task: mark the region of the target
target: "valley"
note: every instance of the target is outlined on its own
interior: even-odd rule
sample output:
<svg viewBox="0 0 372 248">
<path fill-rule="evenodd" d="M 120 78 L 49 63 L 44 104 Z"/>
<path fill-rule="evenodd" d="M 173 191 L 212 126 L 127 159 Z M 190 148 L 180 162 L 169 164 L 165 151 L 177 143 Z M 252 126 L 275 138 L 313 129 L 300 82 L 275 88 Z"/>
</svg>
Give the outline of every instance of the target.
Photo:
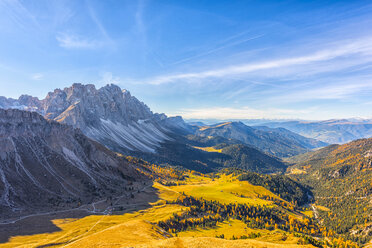
<svg viewBox="0 0 372 248">
<path fill-rule="evenodd" d="M 268 190 L 260 186 L 254 186 L 246 182 L 239 181 L 231 175 L 219 174 L 212 177 L 190 172 L 185 172 L 186 179 L 175 182 L 181 184 L 177 186 L 166 186 L 160 183 L 155 183 L 151 186 L 143 187 L 133 200 L 120 202 L 120 199 L 112 199 L 113 204 L 103 204 L 96 208 L 96 212 L 84 217 L 85 214 L 72 211 L 68 213 L 54 213 L 30 217 L 18 221 L 13 224 L 25 225 L 38 222 L 43 233 L 30 235 L 25 234 L 10 237 L 7 243 L 1 244 L 0 247 L 11 247 L 19 245 L 38 247 L 79 247 L 94 243 L 98 246 L 121 247 L 125 246 L 140 247 L 170 247 L 178 242 L 186 247 L 193 247 L 192 244 L 198 243 L 202 247 L 227 243 L 234 245 L 256 245 L 260 247 L 268 246 L 277 247 L 313 247 L 309 245 L 300 245 L 302 237 L 297 237 L 290 233 L 279 229 L 267 230 L 263 229 L 249 228 L 240 220 L 233 218 L 229 218 L 210 228 L 197 227 L 175 233 L 158 227 L 157 223 L 171 218 L 176 214 L 182 215 L 190 207 L 171 203 L 184 195 L 210 201 L 216 201 L 220 204 L 246 204 L 252 206 L 262 206 L 275 207 L 275 203 L 270 200 L 263 200 L 263 196 L 286 202 Z M 298 211 L 286 210 L 295 219 L 303 221 L 306 217 Z M 50 221 L 49 225 L 55 226 L 52 230 L 46 231 L 42 219 Z M 3 235 L 7 227 L 11 229 L 11 224 L 1 223 L 1 232 Z M 79 209 L 92 210 L 92 205 L 87 205 Z M 150 200 L 149 195 L 156 195 L 158 199 Z M 105 207 L 110 210 L 98 215 Z M 146 202 L 147 206 L 141 210 L 141 205 Z M 227 238 L 223 239 L 215 237 L 222 235 Z M 141 199 L 148 199 L 142 203 Z M 242 240 L 243 235 L 248 237 Z M 122 207 L 125 210 L 117 210 Z M 234 236 L 238 240 L 233 240 Z"/>
</svg>

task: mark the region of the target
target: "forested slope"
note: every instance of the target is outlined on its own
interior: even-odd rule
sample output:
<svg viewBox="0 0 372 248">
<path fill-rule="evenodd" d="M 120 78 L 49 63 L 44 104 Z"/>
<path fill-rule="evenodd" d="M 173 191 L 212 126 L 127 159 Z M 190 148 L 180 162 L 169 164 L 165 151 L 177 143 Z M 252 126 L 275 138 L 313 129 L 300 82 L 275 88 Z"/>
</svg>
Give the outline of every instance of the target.
<svg viewBox="0 0 372 248">
<path fill-rule="evenodd" d="M 314 152 L 305 154 L 292 158 L 288 161 L 294 163 L 288 170 L 293 178 L 297 179 L 313 188 L 316 204 L 326 207 L 319 211 L 320 220 L 324 225 L 329 227 L 336 232 L 350 239 L 363 243 L 368 242 L 372 234 L 372 210 L 371 206 L 372 180 L 372 139 L 361 139 L 342 145 L 332 145 Z"/>
</svg>

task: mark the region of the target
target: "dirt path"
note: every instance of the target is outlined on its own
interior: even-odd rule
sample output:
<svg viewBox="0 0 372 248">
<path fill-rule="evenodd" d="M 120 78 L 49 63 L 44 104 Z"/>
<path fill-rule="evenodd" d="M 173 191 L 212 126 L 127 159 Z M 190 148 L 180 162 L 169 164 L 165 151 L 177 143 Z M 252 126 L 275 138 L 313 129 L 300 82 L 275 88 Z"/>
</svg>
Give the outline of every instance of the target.
<svg viewBox="0 0 372 248">
<path fill-rule="evenodd" d="M 32 217 L 47 215 L 51 215 L 60 213 L 64 213 L 72 211 L 84 211 L 90 214 L 106 214 L 110 212 L 117 202 L 119 202 L 122 198 L 126 197 L 130 197 L 130 193 L 127 193 L 122 195 L 115 198 L 117 200 L 113 203 L 113 207 L 109 206 L 103 211 L 97 211 L 96 207 L 96 203 L 97 204 L 107 201 L 105 200 L 99 200 L 95 202 L 83 205 L 77 208 L 67 209 L 66 210 L 50 211 L 46 212 L 27 215 L 16 218 L 9 219 L 5 220 L 2 222 L 0 222 L 0 225 L 4 225 L 13 224 L 19 221 Z M 144 191 L 149 188 L 153 186 L 151 184 L 143 187 L 144 188 L 139 189 L 140 192 L 144 192 Z M 139 205 L 144 203 L 135 203 L 133 204 L 125 204 L 129 206 L 134 206 Z M 93 210 L 89 210 L 89 207 L 92 207 Z"/>
<path fill-rule="evenodd" d="M 319 219 L 319 213 L 316 207 L 312 204 L 311 207 L 314 214 L 314 218 L 316 219 L 319 224 L 321 224 L 321 221 Z"/>
</svg>

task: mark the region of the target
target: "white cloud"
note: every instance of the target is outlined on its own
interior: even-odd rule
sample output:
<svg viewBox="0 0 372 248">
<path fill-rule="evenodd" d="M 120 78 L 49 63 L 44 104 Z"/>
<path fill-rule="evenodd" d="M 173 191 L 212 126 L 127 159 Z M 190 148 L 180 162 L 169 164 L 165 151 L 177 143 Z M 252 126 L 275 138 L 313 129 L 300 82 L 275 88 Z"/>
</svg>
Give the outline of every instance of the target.
<svg viewBox="0 0 372 248">
<path fill-rule="evenodd" d="M 102 45 L 100 42 L 94 40 L 90 40 L 79 37 L 75 35 L 65 34 L 61 34 L 56 37 L 56 38 L 59 43 L 59 46 L 69 49 L 93 49 L 98 47 Z"/>
<path fill-rule="evenodd" d="M 362 39 L 350 42 L 345 42 L 342 44 L 329 44 L 328 48 L 317 51 L 310 54 L 301 56 L 272 60 L 261 62 L 235 65 L 218 69 L 191 73 L 183 73 L 171 75 L 160 76 L 146 81 L 146 83 L 158 85 L 158 84 L 169 83 L 185 80 L 190 80 L 203 79 L 211 77 L 221 77 L 244 74 L 259 71 L 264 71 L 266 74 L 268 69 L 269 70 L 299 66 L 309 65 L 321 62 L 330 61 L 339 58 L 356 55 L 372 55 L 372 37 L 368 37 Z M 318 69 L 324 70 L 324 65 Z M 335 70 L 334 66 L 329 69 Z M 298 68 L 294 71 L 298 72 Z M 311 72 L 316 74 L 316 71 Z"/>
<path fill-rule="evenodd" d="M 45 76 L 41 73 L 36 73 L 32 75 L 31 74 L 31 78 L 34 80 L 40 80 Z"/>
<path fill-rule="evenodd" d="M 311 113 L 315 111 L 315 107 L 301 110 L 285 109 L 279 109 L 275 108 L 269 109 L 256 109 L 248 107 L 233 108 L 231 107 L 207 107 L 209 108 L 204 108 L 184 109 L 178 112 L 169 115 L 180 115 L 186 119 L 218 119 L 222 120 L 235 119 L 244 119 L 267 118 L 296 118 L 300 115 L 303 115 Z"/>
<path fill-rule="evenodd" d="M 120 84 L 121 79 L 118 77 L 112 76 L 114 75 L 110 72 L 104 72 L 100 74 L 101 78 L 100 82 L 103 84 L 118 84 L 116 85 Z"/>
<path fill-rule="evenodd" d="M 366 94 L 372 92 L 372 80 L 368 79 L 369 75 L 367 76 L 356 76 L 349 78 L 333 79 L 334 82 L 332 83 L 326 79 L 322 80 L 319 82 L 314 82 L 311 84 L 311 88 L 307 87 L 305 88 L 299 87 L 293 90 L 289 89 L 285 92 L 281 92 L 273 96 L 270 96 L 266 99 L 271 102 L 285 103 L 294 102 L 301 102 L 315 100 L 340 100 L 351 99 L 355 97 L 360 98 L 361 94 Z M 343 83 L 337 83 L 337 81 L 341 82 Z"/>
</svg>

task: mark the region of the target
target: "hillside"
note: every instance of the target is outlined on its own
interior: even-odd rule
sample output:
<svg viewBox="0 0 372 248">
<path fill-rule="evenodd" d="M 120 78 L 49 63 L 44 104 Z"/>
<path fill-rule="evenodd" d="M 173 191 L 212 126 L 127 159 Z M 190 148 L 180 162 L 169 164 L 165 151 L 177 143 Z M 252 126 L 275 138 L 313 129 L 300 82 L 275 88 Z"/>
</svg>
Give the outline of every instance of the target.
<svg viewBox="0 0 372 248">
<path fill-rule="evenodd" d="M 156 154 L 137 154 L 146 160 L 158 164 L 167 164 L 181 166 L 188 169 L 206 173 L 212 172 L 225 167 L 235 167 L 261 173 L 283 173 L 287 167 L 281 160 L 273 156 L 266 154 L 255 148 L 242 144 L 238 144 L 234 141 L 230 141 L 222 137 L 212 138 L 206 140 L 202 137 L 190 135 L 186 137 L 180 136 L 172 136 L 177 138 L 177 140 L 164 142 L 160 148 L 158 148 Z"/>
<path fill-rule="evenodd" d="M 276 173 L 281 172 L 286 169 L 287 166 L 280 160 L 272 156 L 266 155 L 268 154 L 263 153 L 256 149 L 242 144 L 236 144 L 238 145 L 219 146 L 215 147 L 221 149 L 221 153 L 229 155 L 232 158 L 223 162 L 224 167 L 231 167 L 238 168 L 255 172 L 264 173 Z"/>
<path fill-rule="evenodd" d="M 252 146 L 269 154 L 279 157 L 288 157 L 307 152 L 314 148 L 324 146 L 325 143 L 303 137 L 284 129 L 273 129 L 265 127 L 254 128 L 247 126 L 241 122 L 228 122 L 209 126 L 200 127 L 195 133 L 196 135 L 203 136 L 220 136 L 229 139 L 239 140 L 245 144 Z"/>
<path fill-rule="evenodd" d="M 236 140 L 228 139 L 221 137 L 189 135 L 185 136 L 178 136 L 178 140 L 171 142 L 165 142 L 162 147 L 158 150 L 158 155 L 163 157 L 167 163 L 181 165 L 186 168 L 202 172 L 213 172 L 217 169 L 229 167 L 235 167 L 261 173 L 283 173 L 287 167 L 280 159 L 265 153 L 253 147 L 244 144 L 240 141 Z M 154 159 L 154 156 L 145 159 Z M 155 160 L 151 162 L 158 162 Z"/>
<path fill-rule="evenodd" d="M 238 178 L 243 181 L 247 181 L 254 185 L 258 185 L 264 187 L 273 192 L 277 193 L 282 198 L 297 205 L 303 205 L 309 202 L 313 199 L 313 195 L 309 187 L 306 187 L 298 182 L 291 179 L 287 176 L 283 175 L 264 175 L 256 173 L 248 172 L 240 172 Z"/>
<path fill-rule="evenodd" d="M 311 149 L 322 147 L 329 145 L 328 143 L 317 140 L 318 139 L 308 138 L 303 136 L 284 128 L 278 127 L 280 128 L 271 128 L 264 126 L 254 126 L 253 128 L 271 133 L 275 133 L 281 136 L 279 137 L 285 137 L 292 140 L 297 143 L 301 146 L 306 148 Z"/>
<path fill-rule="evenodd" d="M 317 151 L 297 156 L 287 160 L 295 164 L 287 169 L 292 174 L 291 176 L 312 187 L 315 198 L 316 204 L 326 207 L 319 209 L 320 218 L 324 225 L 350 239 L 363 243 L 369 241 L 372 230 L 372 221 L 371 217 L 372 209 L 372 186 L 371 182 L 372 174 L 372 139 L 361 139 L 342 145 L 332 145 Z"/>
<path fill-rule="evenodd" d="M 80 131 L 69 126 L 52 121 L 47 121 L 37 113 L 18 110 L 0 110 L 0 190 L 1 194 L 0 203 L 1 219 L 8 218 L 14 215 L 24 215 L 52 209 L 62 210 L 76 207 L 111 196 L 124 195 L 131 193 L 126 188 L 135 181 L 149 180 L 142 174 L 138 172 L 136 166 L 129 163 L 101 145 L 83 135 Z"/>
</svg>

